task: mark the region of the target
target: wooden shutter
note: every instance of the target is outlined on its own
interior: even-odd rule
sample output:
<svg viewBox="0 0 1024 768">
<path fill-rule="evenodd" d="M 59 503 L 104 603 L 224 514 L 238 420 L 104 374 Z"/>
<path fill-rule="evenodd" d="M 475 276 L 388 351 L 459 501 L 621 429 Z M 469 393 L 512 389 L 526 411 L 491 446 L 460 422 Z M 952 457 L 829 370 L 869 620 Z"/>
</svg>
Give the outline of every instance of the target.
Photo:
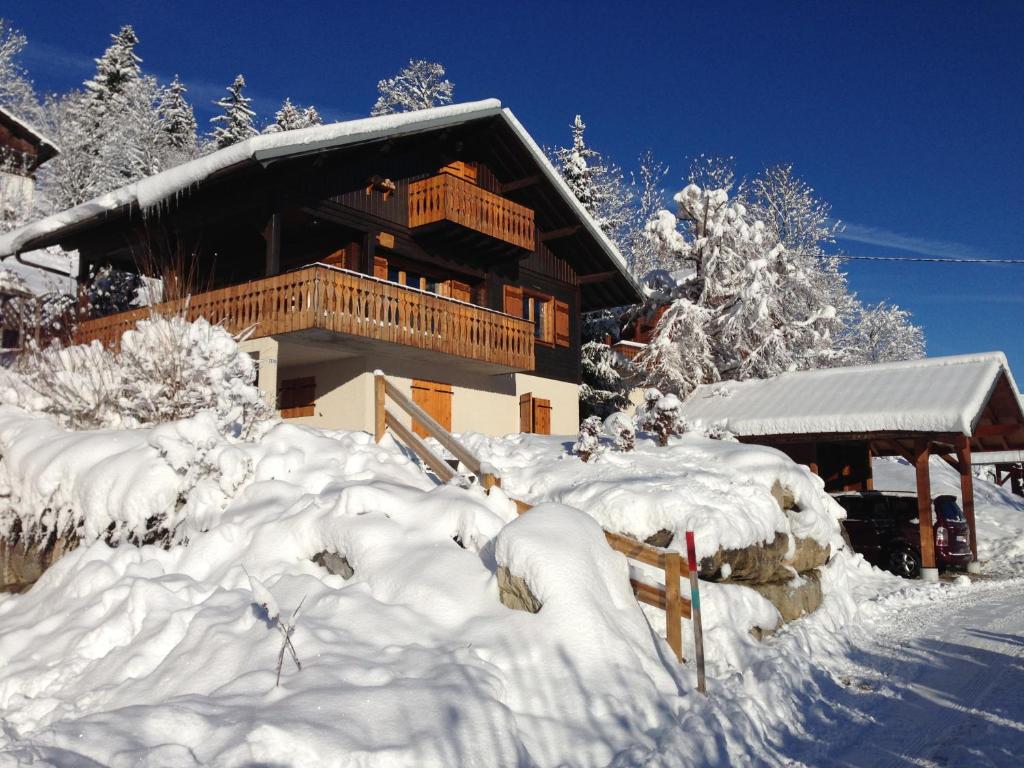
<svg viewBox="0 0 1024 768">
<path fill-rule="evenodd" d="M 554 302 L 554 309 L 555 345 L 562 347 L 568 347 L 570 344 L 570 337 L 569 308 L 567 303 L 556 300 Z"/>
<path fill-rule="evenodd" d="M 531 433 L 533 430 L 533 398 L 531 393 L 525 393 L 520 396 L 519 406 L 520 410 L 520 432 L 525 433 Z"/>
<path fill-rule="evenodd" d="M 412 401 L 422 408 L 445 429 L 450 431 L 451 427 L 452 401 L 452 387 L 447 384 L 422 380 L 412 380 Z M 429 433 L 419 422 L 414 419 L 412 425 L 414 432 L 422 437 L 428 437 Z"/>
<path fill-rule="evenodd" d="M 504 313 L 521 319 L 523 315 L 523 291 L 520 287 L 506 285 L 504 288 Z"/>
<path fill-rule="evenodd" d="M 471 289 L 469 285 L 465 283 L 453 280 L 452 279 L 449 283 L 450 296 L 455 299 L 466 302 L 471 302 Z"/>
<path fill-rule="evenodd" d="M 533 427 L 532 431 L 537 434 L 542 434 L 547 435 L 551 434 L 551 405 L 548 399 L 533 398 Z"/>
<path fill-rule="evenodd" d="M 283 380 L 279 388 L 278 403 L 282 418 L 293 418 L 315 415 L 315 398 L 316 392 L 315 377 L 298 378 Z"/>
<path fill-rule="evenodd" d="M 374 257 L 374 277 L 381 279 L 387 280 L 388 276 L 388 260 L 383 257 Z"/>
</svg>

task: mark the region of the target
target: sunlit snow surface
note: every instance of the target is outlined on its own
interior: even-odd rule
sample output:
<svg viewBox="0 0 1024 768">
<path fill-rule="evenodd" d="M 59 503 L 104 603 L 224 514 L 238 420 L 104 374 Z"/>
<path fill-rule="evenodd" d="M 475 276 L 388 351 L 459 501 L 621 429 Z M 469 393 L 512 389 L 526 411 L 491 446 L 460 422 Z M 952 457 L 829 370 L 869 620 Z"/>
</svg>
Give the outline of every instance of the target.
<svg viewBox="0 0 1024 768">
<path fill-rule="evenodd" d="M 767 505 L 774 477 L 789 483 L 814 522 L 804 532 L 832 539 L 836 516 L 812 477 L 774 452 L 686 436 L 662 452 L 644 441 L 636 455 L 607 454 L 591 465 L 566 455 L 557 438 L 467 438 L 506 478 L 505 493 L 556 500 L 519 517 L 503 494 L 436 486 L 389 438 L 379 447 L 365 433 L 331 433 L 281 423 L 256 443 L 209 442 L 189 421 L 160 429 L 70 434 L 14 408 L 0 408 L 0 500 L 6 525 L 15 512 L 30 522 L 57 515 L 100 537 L 111 523 L 129 530 L 164 505 L 176 506 L 177 542 L 168 548 L 89 543 L 60 560 L 27 594 L 0 597 L 0 765 L 595 765 L 735 765 L 776 763 L 779 734 L 799 735 L 818 723 L 808 706 L 820 692 L 819 661 L 844 654 L 871 600 L 909 586 L 840 551 L 825 572 L 826 603 L 820 611 L 758 644 L 745 628 L 772 619 L 772 608 L 749 589 L 703 584 L 711 699 L 695 695 L 692 663 L 678 667 L 628 590 L 625 560 L 604 546 L 598 520 L 627 528 L 628 510 L 635 510 L 638 535 L 654 525 L 693 526 L 706 541 L 737 542 L 798 524 Z M 293 640 L 304 669 L 285 667 L 280 688 L 273 687 L 280 634 L 268 623 L 250 574 L 287 616 L 306 598 Z M 538 615 L 509 610 L 498 601 L 495 571 L 499 563 L 527 577 L 545 604 Z M 349 581 L 329 574 L 309 559 L 323 549 L 345 555 L 356 573 Z M 692 648 L 689 623 L 684 626 L 685 653 Z M 654 513 L 641 515 L 645 494 Z"/>
</svg>

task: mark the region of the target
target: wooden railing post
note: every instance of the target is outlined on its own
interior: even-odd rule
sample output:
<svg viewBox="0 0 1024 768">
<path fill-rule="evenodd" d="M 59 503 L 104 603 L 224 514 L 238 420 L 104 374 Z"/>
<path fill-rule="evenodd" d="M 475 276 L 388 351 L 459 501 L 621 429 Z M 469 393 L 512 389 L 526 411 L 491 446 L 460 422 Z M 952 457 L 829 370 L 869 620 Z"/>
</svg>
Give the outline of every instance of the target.
<svg viewBox="0 0 1024 768">
<path fill-rule="evenodd" d="M 693 531 L 686 531 L 688 569 L 691 591 L 691 621 L 694 630 L 695 654 L 697 669 L 698 691 L 706 695 L 706 683 L 699 587 L 694 536 Z"/>
<path fill-rule="evenodd" d="M 380 370 L 375 370 L 374 375 L 374 432 L 375 442 L 379 444 L 383 438 L 386 430 L 385 389 L 386 383 L 384 375 Z"/>
<path fill-rule="evenodd" d="M 665 554 L 665 563 L 664 567 L 665 583 L 666 639 L 681 663 L 684 659 L 682 651 L 681 634 L 682 609 L 680 599 L 681 557 L 678 552 L 670 552 Z"/>
</svg>

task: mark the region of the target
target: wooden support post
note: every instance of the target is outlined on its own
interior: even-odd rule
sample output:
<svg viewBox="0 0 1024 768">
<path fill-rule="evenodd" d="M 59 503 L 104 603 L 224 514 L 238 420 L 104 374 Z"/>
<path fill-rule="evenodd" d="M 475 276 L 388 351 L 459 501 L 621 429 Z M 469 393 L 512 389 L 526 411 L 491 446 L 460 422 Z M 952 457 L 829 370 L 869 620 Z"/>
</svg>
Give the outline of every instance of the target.
<svg viewBox="0 0 1024 768">
<path fill-rule="evenodd" d="M 921 578 L 927 581 L 938 581 L 938 572 L 935 561 L 933 524 L 932 519 L 932 504 L 930 488 L 929 460 L 930 456 L 930 441 L 920 438 L 915 441 L 915 461 L 921 558 L 922 563 Z"/>
<path fill-rule="evenodd" d="M 973 476 L 971 468 L 971 451 L 970 438 L 963 436 L 958 439 L 956 446 L 958 467 L 960 476 L 962 509 L 968 523 L 972 561 L 968 566 L 968 572 L 981 572 L 977 552 Z"/>
<path fill-rule="evenodd" d="M 1013 464 L 1010 470 L 1011 493 L 1020 496 L 1024 496 L 1024 470 L 1020 464 Z"/>
<path fill-rule="evenodd" d="M 385 403 L 385 376 L 379 371 L 374 372 L 374 435 L 376 443 L 380 443 L 384 436 L 386 430 Z"/>
<path fill-rule="evenodd" d="M 480 475 L 480 483 L 483 488 L 489 492 L 492 487 L 501 487 L 501 481 L 500 477 L 492 473 L 485 472 Z"/>
<path fill-rule="evenodd" d="M 699 692 L 706 695 L 706 682 L 699 586 L 694 536 L 692 531 L 686 531 L 688 569 L 691 592 L 691 620 L 694 632 L 695 650 L 695 658 L 697 666 L 697 687 Z"/>
<path fill-rule="evenodd" d="M 668 552 L 665 556 L 664 574 L 665 578 L 666 639 L 681 663 L 684 659 L 681 641 L 681 621 L 682 621 L 680 596 L 681 556 L 676 552 Z"/>
</svg>

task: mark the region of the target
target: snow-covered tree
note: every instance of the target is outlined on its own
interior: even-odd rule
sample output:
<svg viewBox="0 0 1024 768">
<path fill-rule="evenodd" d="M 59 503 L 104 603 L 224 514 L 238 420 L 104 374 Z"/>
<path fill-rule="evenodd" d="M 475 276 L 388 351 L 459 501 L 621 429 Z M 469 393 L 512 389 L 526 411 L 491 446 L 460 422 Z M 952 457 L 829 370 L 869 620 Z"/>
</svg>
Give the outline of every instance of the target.
<svg viewBox="0 0 1024 768">
<path fill-rule="evenodd" d="M 617 450 L 621 452 L 629 452 L 635 449 L 635 427 L 632 419 L 623 411 L 618 411 L 608 416 L 604 421 L 603 428 L 605 434 L 612 439 Z"/>
<path fill-rule="evenodd" d="M 267 126 L 263 132 L 270 133 L 304 128 L 322 124 L 322 119 L 315 107 L 300 108 L 293 104 L 287 97 L 275 115 L 275 122 Z"/>
<path fill-rule="evenodd" d="M 124 93 L 129 84 L 141 77 L 141 58 L 134 52 L 139 40 L 131 25 L 126 25 L 116 34 L 111 36 L 113 41 L 100 58 L 96 59 L 97 70 L 95 75 L 84 83 L 85 90 L 94 101 L 105 104 L 112 102 L 120 94 Z"/>
<path fill-rule="evenodd" d="M 131 309 L 138 304 L 138 293 L 142 285 L 141 278 L 136 274 L 105 265 L 96 269 L 87 286 L 88 307 L 90 316 L 101 317 Z"/>
<path fill-rule="evenodd" d="M 615 355 L 607 344 L 597 339 L 583 344 L 581 351 L 581 365 L 582 383 L 580 393 L 580 409 L 583 416 L 597 415 L 603 418 L 624 408 L 628 401 L 629 386 L 622 374 L 624 363 L 615 359 Z"/>
<path fill-rule="evenodd" d="M 40 118 L 40 106 L 31 81 L 26 71 L 19 61 L 19 57 L 27 43 L 27 38 L 18 30 L 9 25 L 7 21 L 0 17 L 0 105 L 23 119 L 35 122 Z"/>
<path fill-rule="evenodd" d="M 171 83 L 161 91 L 158 108 L 160 122 L 165 142 L 172 151 L 179 153 L 185 159 L 195 155 L 197 140 L 197 125 L 193 109 L 186 99 L 187 89 L 176 74 Z"/>
<path fill-rule="evenodd" d="M 250 106 L 252 100 L 241 93 L 246 84 L 243 75 L 239 74 L 227 89 L 228 95 L 214 103 L 224 111 L 210 119 L 215 125 L 212 136 L 217 149 L 223 148 L 252 137 L 258 133 L 253 124 L 255 113 Z"/>
<path fill-rule="evenodd" d="M 635 366 L 643 372 L 643 380 L 648 385 L 664 391 L 687 394 L 700 384 L 718 381 L 719 374 L 709 333 L 712 329 L 712 313 L 706 308 L 686 298 L 677 298 L 668 308 L 662 317 L 651 340 L 634 361 Z"/>
<path fill-rule="evenodd" d="M 582 421 L 576 442 L 572 445 L 571 452 L 579 457 L 585 462 L 604 451 L 600 441 L 600 436 L 603 430 L 603 419 L 597 415 L 588 417 Z"/>
<path fill-rule="evenodd" d="M 652 434 L 656 437 L 660 446 L 667 446 L 670 437 L 681 435 L 689 430 L 689 426 L 682 414 L 682 402 L 675 394 L 662 394 L 657 388 L 650 388 L 644 394 L 644 403 L 637 407 L 636 414 L 636 425 L 638 430 Z"/>
<path fill-rule="evenodd" d="M 925 342 L 922 328 L 911 323 L 910 312 L 882 301 L 874 305 L 864 306 L 858 303 L 853 322 L 839 340 L 840 355 L 837 362 L 844 365 L 886 362 L 922 358 L 925 353 Z"/>
<path fill-rule="evenodd" d="M 576 115 L 571 128 L 572 141 L 570 146 L 548 150 L 553 162 L 569 188 L 606 234 L 618 242 L 622 240 L 632 216 L 632 190 L 626 182 L 620 168 L 603 157 L 598 151 L 587 145 L 584 136 L 586 126 L 580 115 Z"/>
<path fill-rule="evenodd" d="M 445 67 L 440 63 L 417 59 L 412 59 L 396 76 L 379 81 L 377 86 L 379 95 L 371 111 L 372 116 L 412 111 L 450 104 L 453 98 L 454 86 L 449 80 L 445 79 Z"/>
<path fill-rule="evenodd" d="M 668 172 L 668 166 L 658 161 L 649 150 L 640 157 L 638 169 L 632 180 L 634 205 L 634 210 L 628 234 L 624 240 L 624 255 L 631 273 L 640 280 L 653 270 L 671 271 L 678 268 L 674 249 L 667 247 L 662 240 L 651 236 L 649 228 L 652 222 L 658 219 L 660 212 L 664 210 L 666 193 L 663 182 Z"/>
</svg>

